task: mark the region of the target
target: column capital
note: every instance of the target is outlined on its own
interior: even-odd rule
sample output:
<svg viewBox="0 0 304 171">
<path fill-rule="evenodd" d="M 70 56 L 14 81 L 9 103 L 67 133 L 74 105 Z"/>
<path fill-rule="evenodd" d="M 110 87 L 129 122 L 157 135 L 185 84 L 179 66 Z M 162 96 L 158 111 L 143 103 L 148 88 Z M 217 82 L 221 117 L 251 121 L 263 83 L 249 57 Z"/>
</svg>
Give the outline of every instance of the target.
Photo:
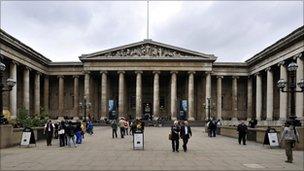
<svg viewBox="0 0 304 171">
<path fill-rule="evenodd" d="M 293 56 L 294 61 L 295 60 L 299 58 L 300 59 L 304 59 L 304 54 L 303 56 L 302 52 L 298 54 Z"/>
<path fill-rule="evenodd" d="M 254 76 L 260 76 L 260 72 L 256 72 L 258 73 L 254 73 Z"/>
<path fill-rule="evenodd" d="M 108 74 L 108 71 L 100 71 L 100 74 Z"/>
<path fill-rule="evenodd" d="M 188 74 L 195 74 L 197 72 L 193 71 L 188 71 Z"/>
<path fill-rule="evenodd" d="M 224 76 L 220 75 L 216 75 L 216 79 L 217 78 L 223 79 Z"/>
<path fill-rule="evenodd" d="M 119 74 L 125 74 L 125 71 L 121 70 L 116 72 Z"/>
<path fill-rule="evenodd" d="M 284 65 L 283 66 L 287 63 L 285 61 L 281 61 L 278 63 L 278 66 Z"/>
<path fill-rule="evenodd" d="M 57 78 L 64 78 L 64 75 L 58 75 Z"/>
<path fill-rule="evenodd" d="M 27 66 L 24 66 L 24 69 L 29 71 L 33 70 L 29 67 Z"/>
<path fill-rule="evenodd" d="M 265 70 L 266 72 L 271 71 L 272 71 L 272 68 L 271 67 L 267 67 Z"/>
<path fill-rule="evenodd" d="M 170 71 L 170 74 L 178 74 L 178 71 Z"/>
<path fill-rule="evenodd" d="M 17 67 L 20 63 L 14 60 L 12 60 L 11 63 L 17 65 Z"/>
<path fill-rule="evenodd" d="M 88 71 L 83 71 L 84 74 L 90 74 L 92 72 Z"/>
<path fill-rule="evenodd" d="M 44 78 L 47 79 L 49 78 L 49 75 L 44 74 Z"/>
<path fill-rule="evenodd" d="M 232 76 L 233 79 L 238 79 L 240 77 L 238 76 Z"/>
<path fill-rule="evenodd" d="M 160 71 L 156 70 L 157 71 L 153 71 L 153 74 L 160 74 Z"/>
<path fill-rule="evenodd" d="M 79 75 L 73 75 L 73 78 L 79 78 Z"/>
<path fill-rule="evenodd" d="M 209 75 L 210 74 L 211 76 L 212 72 L 213 71 L 207 71 L 206 70 L 205 75 Z"/>
<path fill-rule="evenodd" d="M 41 72 L 37 71 L 36 70 L 36 75 L 42 76 L 41 75 L 43 74 Z"/>
<path fill-rule="evenodd" d="M 135 74 L 142 74 L 144 72 L 140 70 L 137 71 L 135 71 Z"/>
</svg>

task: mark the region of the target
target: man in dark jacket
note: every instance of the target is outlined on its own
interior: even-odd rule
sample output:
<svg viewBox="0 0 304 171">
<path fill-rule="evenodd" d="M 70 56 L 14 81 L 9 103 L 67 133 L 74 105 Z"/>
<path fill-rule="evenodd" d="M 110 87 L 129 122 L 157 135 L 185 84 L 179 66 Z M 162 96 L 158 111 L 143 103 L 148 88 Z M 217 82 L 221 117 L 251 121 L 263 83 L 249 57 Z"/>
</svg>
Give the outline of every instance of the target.
<svg viewBox="0 0 304 171">
<path fill-rule="evenodd" d="M 48 123 L 45 124 L 44 130 L 44 134 L 46 134 L 47 140 L 47 146 L 51 146 L 52 145 L 52 141 L 54 130 L 54 126 L 52 122 L 51 121 L 50 119 L 48 122 Z"/>
<path fill-rule="evenodd" d="M 246 135 L 248 132 L 247 126 L 244 124 L 244 121 L 240 121 L 242 122 L 238 125 L 237 130 L 239 135 L 238 140 L 238 141 L 240 145 L 242 140 L 243 141 L 243 145 L 246 145 Z"/>
<path fill-rule="evenodd" d="M 179 137 L 180 127 L 178 123 L 178 121 L 174 121 L 173 127 L 172 125 L 171 128 L 171 135 L 172 147 L 172 151 L 174 152 L 176 152 L 174 151 L 179 152 Z"/>
<path fill-rule="evenodd" d="M 184 121 L 182 124 L 180 134 L 180 136 L 183 140 L 183 149 L 185 153 L 187 150 L 187 144 L 190 137 L 191 135 L 192 137 L 192 132 L 190 126 L 189 126 L 187 121 Z"/>
</svg>

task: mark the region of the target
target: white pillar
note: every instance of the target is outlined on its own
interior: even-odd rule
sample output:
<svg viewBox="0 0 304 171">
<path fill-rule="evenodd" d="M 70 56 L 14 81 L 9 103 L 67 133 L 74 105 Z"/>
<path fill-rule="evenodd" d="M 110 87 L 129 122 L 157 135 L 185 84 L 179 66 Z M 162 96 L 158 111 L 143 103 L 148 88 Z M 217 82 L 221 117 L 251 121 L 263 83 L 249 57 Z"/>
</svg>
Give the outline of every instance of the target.
<svg viewBox="0 0 304 171">
<path fill-rule="evenodd" d="M 171 111 L 170 109 L 171 113 L 171 120 L 176 120 L 177 118 L 177 71 L 171 71 Z"/>
<path fill-rule="evenodd" d="M 101 120 L 107 117 L 108 107 L 108 102 L 107 104 L 108 99 L 107 94 L 108 96 L 107 89 L 107 71 L 101 71 L 101 78 L 102 76 L 101 81 L 101 118 L 100 118 Z"/>
<path fill-rule="evenodd" d="M 194 76 L 195 72 L 191 71 L 187 73 L 189 74 L 188 77 L 188 104 L 189 102 L 188 111 L 188 120 L 189 120 L 193 121 L 194 119 Z"/>
<path fill-rule="evenodd" d="M 222 119 L 222 80 L 223 76 L 217 76 L 217 119 Z"/>
<path fill-rule="evenodd" d="M 64 112 L 63 114 L 64 108 L 64 77 L 63 75 L 59 75 L 58 77 L 59 81 L 59 87 L 58 100 L 59 104 L 58 107 L 59 115 L 60 117 L 64 116 Z"/>
<path fill-rule="evenodd" d="M 252 85 L 252 79 L 249 75 L 248 77 L 247 84 L 247 121 L 251 120 L 252 116 L 252 88 L 253 90 Z"/>
<path fill-rule="evenodd" d="M 266 69 L 267 75 L 267 96 L 266 94 L 267 101 L 266 112 L 267 118 L 265 119 L 269 121 L 273 120 L 273 74 L 271 69 L 270 67 Z"/>
<path fill-rule="evenodd" d="M 23 104 L 26 110 L 27 109 L 28 111 L 29 113 L 30 105 L 30 86 L 29 88 L 30 84 L 30 68 L 26 67 L 25 68 L 23 72 Z"/>
<path fill-rule="evenodd" d="M 86 100 L 88 104 L 90 101 L 90 73 L 89 71 L 85 71 L 84 86 L 84 92 L 85 98 L 88 100 Z"/>
<path fill-rule="evenodd" d="M 126 116 L 125 111 L 125 98 L 124 94 L 125 90 L 125 76 L 124 78 L 125 71 L 118 71 L 117 73 L 119 74 L 119 78 L 118 93 L 118 116 L 121 117 Z"/>
<path fill-rule="evenodd" d="M 298 119 L 304 120 L 304 102 L 303 104 L 304 93 L 296 93 L 296 115 Z M 304 79 L 304 69 L 303 54 L 300 54 L 297 58 L 297 63 L 298 67 L 296 75 L 296 83 L 297 83 L 303 79 Z M 302 90 L 298 87 L 297 85 L 297 89 L 300 90 Z"/>
<path fill-rule="evenodd" d="M 286 120 L 287 116 L 287 103 L 288 105 L 287 97 L 287 93 L 283 92 L 280 91 L 280 116 L 279 120 L 284 121 Z M 282 79 L 286 81 L 287 81 L 287 71 L 284 61 L 283 61 L 279 63 L 280 69 L 280 79 Z"/>
<path fill-rule="evenodd" d="M 260 73 L 256 73 L 256 118 L 257 120 L 261 120 L 262 112 L 262 79 Z"/>
<path fill-rule="evenodd" d="M 16 82 L 15 86 L 13 86 L 11 91 L 10 92 L 10 106 L 11 118 L 14 119 L 17 117 L 17 86 L 18 82 L 17 75 L 17 63 L 14 61 L 13 60 L 10 64 L 10 78 L 14 80 Z"/>
<path fill-rule="evenodd" d="M 144 72 L 140 71 L 136 71 L 135 74 L 136 72 L 136 118 L 138 119 L 142 118 L 142 73 Z"/>
<path fill-rule="evenodd" d="M 74 92 L 74 97 L 73 102 L 74 100 L 74 107 L 73 105 L 75 114 L 77 117 L 81 117 L 79 115 L 79 77 L 80 76 L 76 75 L 74 77 L 73 75 L 74 81 L 74 90 L 73 94 Z"/>
<path fill-rule="evenodd" d="M 206 99 L 211 98 L 211 72 L 206 72 L 206 91 L 205 95 L 206 93 L 205 102 L 206 106 L 207 106 L 208 100 Z M 205 109 L 206 117 L 207 119 L 208 117 L 208 108 L 206 107 Z M 210 115 L 211 117 L 211 114 Z"/>
<path fill-rule="evenodd" d="M 153 91 L 153 116 L 157 119 L 159 116 L 159 102 L 160 104 L 159 99 L 159 76 L 160 72 L 159 71 L 155 71 L 153 72 L 154 76 Z"/>
<path fill-rule="evenodd" d="M 41 73 L 37 72 L 35 75 L 35 84 L 34 97 L 35 103 L 34 107 L 35 115 L 40 115 L 40 77 Z"/>
</svg>

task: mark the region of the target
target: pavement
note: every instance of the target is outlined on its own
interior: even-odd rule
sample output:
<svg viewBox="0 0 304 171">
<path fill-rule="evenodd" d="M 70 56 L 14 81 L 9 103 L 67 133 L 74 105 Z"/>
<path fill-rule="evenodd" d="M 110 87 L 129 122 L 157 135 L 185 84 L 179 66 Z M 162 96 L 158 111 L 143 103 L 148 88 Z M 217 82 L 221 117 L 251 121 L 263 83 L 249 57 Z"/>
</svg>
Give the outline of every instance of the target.
<svg viewBox="0 0 304 171">
<path fill-rule="evenodd" d="M 180 153 L 172 152 L 171 143 L 168 139 L 169 127 L 147 127 L 145 130 L 145 143 L 144 150 L 133 150 L 132 141 L 132 136 L 128 135 L 123 139 L 120 138 L 112 139 L 110 127 L 95 127 L 93 136 L 86 134 L 84 142 L 76 148 L 64 147 L 59 147 L 59 140 L 53 140 L 53 146 L 46 146 L 46 141 L 38 141 L 37 146 L 25 147 L 14 147 L 5 149 L 1 149 L 1 170 L 303 170 L 303 151 L 294 151 L 294 163 L 285 163 L 286 158 L 284 149 L 271 149 L 267 146 L 253 142 L 248 141 L 246 146 L 238 144 L 237 139 L 220 136 L 213 138 L 207 136 L 202 127 L 192 127 L 193 137 L 189 139 L 188 152 L 184 152 L 181 148 L 182 141 L 180 141 Z"/>
</svg>

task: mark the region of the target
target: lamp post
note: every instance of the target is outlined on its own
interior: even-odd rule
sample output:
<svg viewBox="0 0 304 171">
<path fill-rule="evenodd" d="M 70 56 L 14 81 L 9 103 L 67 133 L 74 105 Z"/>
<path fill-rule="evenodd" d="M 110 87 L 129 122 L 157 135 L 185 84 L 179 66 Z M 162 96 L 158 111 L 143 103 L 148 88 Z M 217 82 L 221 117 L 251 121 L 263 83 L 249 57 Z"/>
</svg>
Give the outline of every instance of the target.
<svg viewBox="0 0 304 171">
<path fill-rule="evenodd" d="M 6 68 L 6 67 L 1 61 L 0 63 L 0 125 L 1 125 L 6 123 L 6 119 L 4 118 L 3 111 L 3 92 L 7 91 L 11 91 L 13 86 L 16 84 L 15 80 L 8 78 L 10 79 L 7 79 L 4 83 L 3 80 L 3 74 Z"/>
<path fill-rule="evenodd" d="M 83 121 L 86 122 L 87 110 L 88 109 L 91 107 L 91 103 L 89 101 L 88 103 L 85 95 L 83 101 L 84 102 L 80 102 L 79 105 L 81 108 L 82 110 L 83 108 L 83 114 L 84 118 Z"/>
<path fill-rule="evenodd" d="M 302 79 L 297 83 L 296 84 L 295 77 L 295 73 L 298 67 L 298 66 L 293 60 L 292 63 L 291 61 L 287 67 L 287 69 L 289 73 L 290 77 L 290 82 L 289 87 L 286 91 L 285 88 L 287 85 L 287 81 L 283 79 L 281 79 L 277 82 L 277 86 L 280 90 L 281 92 L 290 93 L 291 99 L 291 112 L 289 117 L 291 117 L 295 116 L 295 93 L 303 93 L 304 91 L 304 79 Z M 301 90 L 296 90 L 297 85 L 300 89 L 301 87 Z"/>
<path fill-rule="evenodd" d="M 211 99 L 209 96 L 207 99 L 207 104 L 203 103 L 203 107 L 204 109 L 208 109 L 208 114 L 207 112 L 208 118 L 208 120 L 210 120 L 211 114 Z"/>
</svg>

